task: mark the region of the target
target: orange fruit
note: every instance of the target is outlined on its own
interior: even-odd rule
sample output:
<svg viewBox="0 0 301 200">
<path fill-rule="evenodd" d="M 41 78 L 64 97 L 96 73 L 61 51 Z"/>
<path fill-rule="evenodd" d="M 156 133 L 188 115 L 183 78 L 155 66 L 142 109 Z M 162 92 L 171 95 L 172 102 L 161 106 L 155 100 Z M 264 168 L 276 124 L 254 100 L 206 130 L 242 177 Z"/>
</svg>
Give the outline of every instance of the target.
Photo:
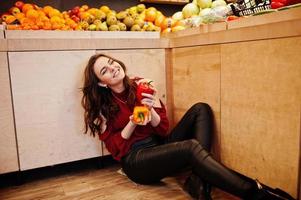
<svg viewBox="0 0 301 200">
<path fill-rule="evenodd" d="M 54 16 L 61 16 L 61 15 L 60 11 L 56 9 L 53 9 L 49 11 L 48 15 L 50 18 Z"/>
<path fill-rule="evenodd" d="M 161 26 L 162 30 L 167 28 L 171 28 L 175 26 L 176 22 L 175 20 L 170 17 L 166 18 L 165 18 L 161 24 Z"/>
<path fill-rule="evenodd" d="M 89 6 L 87 5 L 82 5 L 81 8 L 85 11 L 87 11 L 89 8 Z"/>
<path fill-rule="evenodd" d="M 111 9 L 107 6 L 104 5 L 99 8 L 99 9 L 105 13 L 106 15 L 110 10 Z"/>
<path fill-rule="evenodd" d="M 156 11 L 156 10 L 151 9 L 147 9 L 145 13 L 145 20 L 148 21 L 152 22 L 155 21 L 157 12 Z"/>
<path fill-rule="evenodd" d="M 86 12 L 82 12 L 79 14 L 80 18 L 80 19 L 84 20 L 88 20 L 91 15 L 90 13 Z"/>
<path fill-rule="evenodd" d="M 38 11 L 39 16 L 46 16 L 46 13 L 41 9 L 42 10 L 37 10 L 37 13 Z"/>
<path fill-rule="evenodd" d="M 16 20 L 18 19 L 16 17 L 12 15 L 7 15 L 9 16 L 6 16 L 5 20 L 6 24 L 11 24 Z"/>
<path fill-rule="evenodd" d="M 22 30 L 30 30 L 31 28 L 31 26 L 29 25 L 24 25 L 26 26 L 22 26 Z"/>
<path fill-rule="evenodd" d="M 160 15 L 156 17 L 155 21 L 155 25 L 160 27 L 165 18 L 165 16 L 164 15 Z"/>
<path fill-rule="evenodd" d="M 22 8 L 22 12 L 25 13 L 29 10 L 32 9 L 34 9 L 33 5 L 28 3 L 24 4 Z"/>
<path fill-rule="evenodd" d="M 8 25 L 5 27 L 9 30 L 21 30 L 21 26 L 19 25 L 14 25 L 16 24 L 12 25 Z"/>
<path fill-rule="evenodd" d="M 61 18 L 58 16 L 54 16 L 50 18 L 50 21 L 53 25 L 53 23 L 61 23 Z"/>
<path fill-rule="evenodd" d="M 57 23 L 52 23 L 52 30 L 57 30 L 61 28 L 63 26 L 61 24 Z"/>
<path fill-rule="evenodd" d="M 30 19 L 37 19 L 39 15 L 39 14 L 36 10 L 32 9 L 29 9 L 26 13 L 26 17 Z"/>
<path fill-rule="evenodd" d="M 167 28 L 163 30 L 162 33 L 167 33 L 171 32 L 171 28 Z"/>
<path fill-rule="evenodd" d="M 24 13 L 19 13 L 14 16 L 19 20 L 19 21 L 26 16 L 25 15 Z"/>
<path fill-rule="evenodd" d="M 40 29 L 38 25 L 32 25 L 31 28 L 33 30 L 39 30 Z"/>
<path fill-rule="evenodd" d="M 50 22 L 44 22 L 43 29 L 46 30 L 52 30 L 52 26 Z"/>
<path fill-rule="evenodd" d="M 50 11 L 54 9 L 54 8 L 50 6 L 46 6 L 42 8 L 44 9 L 43 10 L 46 15 L 48 15 Z"/>
</svg>

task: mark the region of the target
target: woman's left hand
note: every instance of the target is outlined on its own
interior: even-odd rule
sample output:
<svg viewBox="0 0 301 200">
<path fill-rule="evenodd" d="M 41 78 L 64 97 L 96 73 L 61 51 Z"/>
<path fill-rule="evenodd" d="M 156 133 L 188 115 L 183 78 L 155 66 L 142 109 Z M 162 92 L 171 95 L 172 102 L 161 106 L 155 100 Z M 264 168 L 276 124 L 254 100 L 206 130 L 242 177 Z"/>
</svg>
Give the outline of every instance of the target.
<svg viewBox="0 0 301 200">
<path fill-rule="evenodd" d="M 142 104 L 146 106 L 150 109 L 153 108 L 154 105 L 156 101 L 156 97 L 155 96 L 156 92 L 155 90 L 154 95 L 146 93 L 142 93 L 143 98 L 144 97 L 141 101 L 141 105 Z"/>
</svg>

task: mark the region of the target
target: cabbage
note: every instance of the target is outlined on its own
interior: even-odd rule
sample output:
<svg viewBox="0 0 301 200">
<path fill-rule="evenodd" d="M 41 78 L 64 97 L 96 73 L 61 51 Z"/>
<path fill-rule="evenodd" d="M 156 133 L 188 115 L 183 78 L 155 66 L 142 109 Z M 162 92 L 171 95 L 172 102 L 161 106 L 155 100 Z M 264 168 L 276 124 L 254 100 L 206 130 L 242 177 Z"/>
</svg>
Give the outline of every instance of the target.
<svg viewBox="0 0 301 200">
<path fill-rule="evenodd" d="M 209 9 L 211 10 L 207 10 L 205 14 L 205 12 L 201 14 L 203 15 L 199 17 L 203 18 L 202 19 L 202 22 L 206 24 L 211 23 L 213 23 L 219 21 L 224 21 L 224 16 L 218 15 L 220 14 L 214 11 L 216 10 L 212 9 Z"/>
<path fill-rule="evenodd" d="M 216 0 L 212 2 L 211 8 L 213 8 L 221 6 L 225 6 L 228 4 L 223 0 Z"/>
<path fill-rule="evenodd" d="M 212 3 L 212 0 L 197 0 L 197 4 L 200 8 L 204 9 L 205 8 L 210 8 Z"/>
<path fill-rule="evenodd" d="M 172 15 L 172 19 L 177 20 L 181 20 L 185 17 L 183 17 L 183 13 L 180 11 L 178 12 L 177 12 Z"/>
<path fill-rule="evenodd" d="M 211 12 L 211 8 L 204 8 L 206 9 L 202 9 L 199 13 L 199 16 L 203 16 L 209 14 Z"/>
<path fill-rule="evenodd" d="M 184 18 L 188 18 L 194 15 L 198 15 L 199 11 L 199 7 L 196 5 L 192 3 L 188 3 L 190 4 L 187 4 L 183 7 L 182 12 Z"/>
<path fill-rule="evenodd" d="M 227 6 L 219 6 L 212 9 L 212 10 L 217 16 L 225 18 L 228 14 L 229 15 L 230 12 L 232 12 L 232 10 L 230 6 L 229 7 Z"/>
<path fill-rule="evenodd" d="M 184 21 L 186 29 L 188 27 L 196 27 L 200 26 L 201 23 L 202 25 L 202 18 L 199 16 L 193 16 L 193 17 L 185 19 Z"/>
</svg>

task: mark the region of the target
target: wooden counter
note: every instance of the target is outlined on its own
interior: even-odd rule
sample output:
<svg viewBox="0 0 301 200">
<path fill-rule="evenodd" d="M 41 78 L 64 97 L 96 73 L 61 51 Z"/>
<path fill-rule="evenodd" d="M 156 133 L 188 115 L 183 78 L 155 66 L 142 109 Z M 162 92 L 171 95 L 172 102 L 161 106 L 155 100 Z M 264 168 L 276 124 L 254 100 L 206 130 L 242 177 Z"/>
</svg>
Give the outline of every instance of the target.
<svg viewBox="0 0 301 200">
<path fill-rule="evenodd" d="M 104 32 L 82 31 L 20 31 L 6 30 L 5 33 L 7 41 L 7 47 L 8 51 L 29 51 L 52 50 L 78 50 L 101 49 L 133 49 L 160 48 L 164 48 L 168 46 L 168 39 L 164 38 L 160 39 L 160 34 L 157 32 Z"/>
</svg>

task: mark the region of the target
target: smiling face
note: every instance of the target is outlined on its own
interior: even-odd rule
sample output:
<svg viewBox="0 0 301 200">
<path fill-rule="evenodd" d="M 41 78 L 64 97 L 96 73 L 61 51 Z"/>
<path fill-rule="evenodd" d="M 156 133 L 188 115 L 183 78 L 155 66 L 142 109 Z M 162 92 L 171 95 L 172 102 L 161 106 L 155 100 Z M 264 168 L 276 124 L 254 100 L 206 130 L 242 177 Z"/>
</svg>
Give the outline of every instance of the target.
<svg viewBox="0 0 301 200">
<path fill-rule="evenodd" d="M 123 80 L 125 76 L 125 72 L 123 68 L 118 62 L 113 59 L 106 57 L 102 56 L 97 59 L 94 65 L 94 72 L 95 74 L 98 78 L 101 84 L 106 85 L 111 88 L 115 88 L 114 87 L 123 85 Z"/>
</svg>

